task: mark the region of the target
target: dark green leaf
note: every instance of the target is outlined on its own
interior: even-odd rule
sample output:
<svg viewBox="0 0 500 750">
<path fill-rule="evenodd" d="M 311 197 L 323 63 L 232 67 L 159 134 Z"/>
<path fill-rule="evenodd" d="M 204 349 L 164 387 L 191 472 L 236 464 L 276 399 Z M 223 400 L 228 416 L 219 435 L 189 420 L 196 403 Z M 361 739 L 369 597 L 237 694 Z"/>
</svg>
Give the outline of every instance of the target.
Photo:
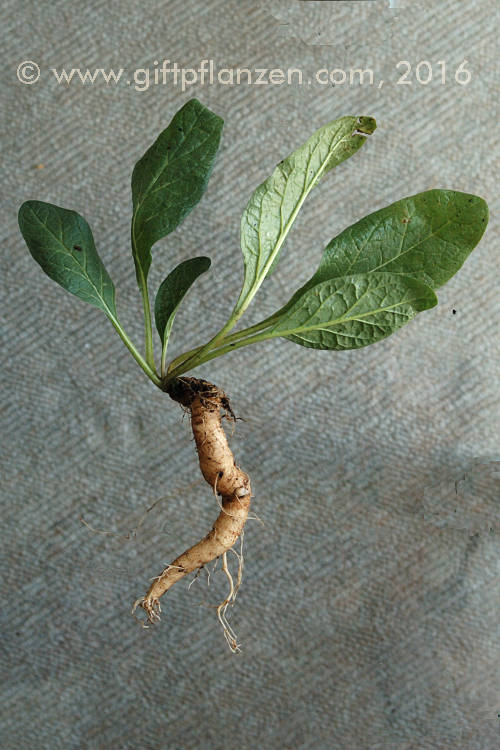
<svg viewBox="0 0 500 750">
<path fill-rule="evenodd" d="M 365 217 L 345 230 L 331 241 L 325 249 L 319 268 L 311 279 L 301 291 L 327 279 L 349 274 L 383 270 L 388 272 L 407 274 L 419 279 L 435 289 L 440 287 L 456 273 L 482 237 L 488 222 L 488 207 L 483 199 L 474 195 L 448 190 L 431 190 L 401 200 Z"/>
<path fill-rule="evenodd" d="M 91 230 L 85 219 L 76 212 L 43 202 L 31 200 L 21 205 L 18 218 L 21 232 L 33 257 L 40 265 L 47 275 L 71 293 L 101 309 L 107 314 L 116 317 L 114 286 L 96 250 Z"/>
<path fill-rule="evenodd" d="M 223 120 L 193 98 L 179 110 L 171 122 L 135 166 L 132 177 L 133 216 L 132 225 L 132 244 L 138 279 L 147 277 L 151 262 L 151 248 L 153 244 L 174 230 L 199 201 L 204 192 L 213 167 L 221 135 Z"/>
<path fill-rule="evenodd" d="M 180 303 L 190 287 L 198 277 L 209 269 L 211 262 L 208 257 L 197 257 L 182 262 L 168 275 L 159 288 L 155 301 L 155 323 L 163 345 L 165 345 L 168 340 L 176 312 Z"/>
<path fill-rule="evenodd" d="M 283 336 L 305 346 L 318 349 L 332 349 L 341 350 L 359 348 L 375 342 L 389 335 L 413 318 L 419 312 L 434 306 L 438 301 L 432 289 L 422 282 L 412 277 L 385 272 L 374 272 L 366 274 L 358 274 L 326 280 L 305 291 L 281 316 L 269 330 L 270 336 Z"/>
<path fill-rule="evenodd" d="M 277 261 L 282 246 L 299 210 L 312 189 L 328 171 L 355 153 L 367 139 L 357 131 L 368 133 L 375 131 L 376 125 L 374 118 L 348 116 L 334 120 L 318 130 L 298 149 L 278 164 L 272 175 L 255 190 L 243 214 L 241 224 L 241 244 L 245 266 L 244 284 L 235 310 L 244 309 L 264 279 L 272 270 Z"/>
</svg>

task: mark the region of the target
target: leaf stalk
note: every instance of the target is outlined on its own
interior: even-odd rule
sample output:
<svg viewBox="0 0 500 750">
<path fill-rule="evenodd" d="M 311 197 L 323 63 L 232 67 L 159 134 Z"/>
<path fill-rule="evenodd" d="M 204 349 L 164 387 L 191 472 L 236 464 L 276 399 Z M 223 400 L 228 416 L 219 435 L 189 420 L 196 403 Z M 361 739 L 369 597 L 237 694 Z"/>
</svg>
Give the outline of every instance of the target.
<svg viewBox="0 0 500 750">
<path fill-rule="evenodd" d="M 162 382 L 156 372 L 142 356 L 136 348 L 122 327 L 118 319 L 109 314 L 108 317 L 121 339 L 143 371 L 157 387 L 162 387 Z"/>
</svg>

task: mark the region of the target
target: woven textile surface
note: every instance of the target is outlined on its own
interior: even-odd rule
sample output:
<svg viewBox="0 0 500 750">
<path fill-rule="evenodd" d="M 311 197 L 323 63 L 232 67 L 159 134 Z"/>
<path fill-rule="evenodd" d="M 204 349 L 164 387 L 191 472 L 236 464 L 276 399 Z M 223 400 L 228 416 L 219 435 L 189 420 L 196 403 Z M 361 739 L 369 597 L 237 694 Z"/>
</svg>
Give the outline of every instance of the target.
<svg viewBox="0 0 500 750">
<path fill-rule="evenodd" d="M 500 727 L 500 447 L 500 367 L 498 73 L 500 8 L 495 0 L 416 0 L 345 2 L 95 0 L 40 3 L 6 0 L 2 4 L 2 223 L 2 655 L 1 746 L 6 749 L 134 748 L 372 750 L 499 747 Z M 226 646 L 214 608 L 226 595 L 222 572 L 180 582 L 164 598 L 161 623 L 143 630 L 130 615 L 133 602 L 168 562 L 207 532 L 219 511 L 214 497 L 200 475 L 189 425 L 180 408 L 143 377 L 102 313 L 57 288 L 31 259 L 15 218 L 21 202 L 32 197 L 76 209 L 88 219 L 104 262 L 116 285 L 118 313 L 134 342 L 142 341 L 142 316 L 129 244 L 130 176 L 134 164 L 183 103 L 194 95 L 226 120 L 221 147 L 206 195 L 181 226 L 153 249 L 152 294 L 172 266 L 193 255 L 209 254 L 213 265 L 188 295 L 173 328 L 173 355 L 207 340 L 223 324 L 241 286 L 240 217 L 251 191 L 320 125 L 344 114 L 376 116 L 378 129 L 359 153 L 328 175 L 308 199 L 274 273 L 246 314 L 248 326 L 275 310 L 311 274 L 327 241 L 362 216 L 407 195 L 438 186 L 476 193 L 488 201 L 492 218 L 484 238 L 455 278 L 439 291 L 439 305 L 376 346 L 343 353 L 310 350 L 281 339 L 242 349 L 193 372 L 223 387 L 239 417 L 231 443 L 239 463 L 252 477 L 254 511 L 265 524 L 249 520 L 244 539 L 245 579 L 229 617 L 243 649 L 233 656 Z M 164 59 L 195 71 L 203 60 L 213 61 L 214 70 L 249 68 L 255 79 L 186 85 L 154 78 Z M 73 69 L 125 70 L 118 82 L 58 82 L 56 74 Z M 256 84 L 257 70 L 301 70 L 290 84 Z M 374 83 L 350 80 L 350 70 L 373 69 Z M 40 80 L 22 83 L 35 69 L 17 68 L 25 60 L 39 65 Z M 471 81 L 458 83 L 454 75 L 464 60 Z M 321 70 L 340 71 L 325 85 L 314 77 Z"/>
</svg>

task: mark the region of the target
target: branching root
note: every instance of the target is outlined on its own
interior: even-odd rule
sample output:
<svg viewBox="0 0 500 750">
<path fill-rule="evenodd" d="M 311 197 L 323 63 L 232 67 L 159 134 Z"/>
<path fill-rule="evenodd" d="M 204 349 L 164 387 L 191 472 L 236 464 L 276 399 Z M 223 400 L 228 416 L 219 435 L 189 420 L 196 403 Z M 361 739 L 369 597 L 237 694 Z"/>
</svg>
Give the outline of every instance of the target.
<svg viewBox="0 0 500 750">
<path fill-rule="evenodd" d="M 211 530 L 203 539 L 180 555 L 155 578 L 145 596 L 134 602 L 133 613 L 139 606 L 145 611 L 147 619 L 146 626 L 159 620 L 161 611 L 159 599 L 176 582 L 188 574 L 201 568 L 214 559 L 222 557 L 222 568 L 228 580 L 230 588 L 228 596 L 217 608 L 217 614 L 230 648 L 234 651 L 240 650 L 236 637 L 226 618 L 226 609 L 233 604 L 241 581 L 243 566 L 243 555 L 232 549 L 241 534 L 248 516 L 251 498 L 250 478 L 236 465 L 222 425 L 222 415 L 232 421 L 236 420 L 229 401 L 223 392 L 214 385 L 205 381 L 187 377 L 180 378 L 166 388 L 168 394 L 190 412 L 192 429 L 198 453 L 200 468 L 204 478 L 217 495 L 221 496 L 220 504 L 221 511 Z M 239 561 L 236 585 L 228 568 L 226 552 L 233 550 Z"/>
</svg>

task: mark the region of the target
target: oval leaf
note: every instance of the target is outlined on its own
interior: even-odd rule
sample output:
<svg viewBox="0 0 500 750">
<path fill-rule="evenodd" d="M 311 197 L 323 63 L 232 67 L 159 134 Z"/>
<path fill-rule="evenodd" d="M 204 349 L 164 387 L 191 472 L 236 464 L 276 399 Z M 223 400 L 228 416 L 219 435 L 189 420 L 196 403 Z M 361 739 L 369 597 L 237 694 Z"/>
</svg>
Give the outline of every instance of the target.
<svg viewBox="0 0 500 750">
<path fill-rule="evenodd" d="M 181 262 L 166 278 L 160 286 L 156 296 L 154 309 L 156 326 L 164 347 L 166 347 L 177 309 L 183 298 L 195 280 L 209 269 L 211 262 L 209 258 L 201 256 Z"/>
<path fill-rule="evenodd" d="M 331 241 L 325 249 L 319 268 L 306 286 L 310 287 L 324 280 L 348 274 L 384 271 L 414 276 L 435 289 L 447 282 L 461 267 L 470 253 L 480 240 L 488 224 L 488 207 L 485 201 L 477 196 L 450 190 L 430 190 L 398 201 L 365 217 L 345 230 Z"/>
<path fill-rule="evenodd" d="M 384 272 L 376 272 L 336 278 L 321 282 L 303 293 L 268 332 L 273 336 L 283 336 L 304 346 L 319 349 L 345 350 L 363 347 L 386 337 L 411 320 L 416 314 L 437 304 L 437 298 L 432 289 L 422 282 L 412 277 Z"/>
<path fill-rule="evenodd" d="M 91 230 L 85 219 L 75 211 L 44 202 L 31 200 L 21 206 L 18 217 L 21 232 L 33 257 L 40 265 L 47 275 L 72 294 L 101 309 L 107 314 L 116 317 L 114 286 L 96 250 Z"/>
<path fill-rule="evenodd" d="M 271 176 L 255 190 L 243 214 L 241 224 L 241 245 L 245 267 L 244 284 L 235 310 L 245 307 L 248 298 L 253 296 L 265 277 L 275 266 L 282 246 L 299 210 L 312 189 L 327 172 L 355 153 L 367 139 L 359 133 L 372 133 L 377 126 L 373 118 L 348 116 L 334 120 L 318 130 L 299 148 L 278 165 Z"/>
<path fill-rule="evenodd" d="M 137 275 L 146 278 L 151 264 L 151 248 L 153 244 L 174 230 L 201 199 L 213 168 L 224 121 L 193 98 L 179 110 L 170 123 L 135 166 L 132 176 L 133 215 L 132 224 L 132 245 Z"/>
</svg>

